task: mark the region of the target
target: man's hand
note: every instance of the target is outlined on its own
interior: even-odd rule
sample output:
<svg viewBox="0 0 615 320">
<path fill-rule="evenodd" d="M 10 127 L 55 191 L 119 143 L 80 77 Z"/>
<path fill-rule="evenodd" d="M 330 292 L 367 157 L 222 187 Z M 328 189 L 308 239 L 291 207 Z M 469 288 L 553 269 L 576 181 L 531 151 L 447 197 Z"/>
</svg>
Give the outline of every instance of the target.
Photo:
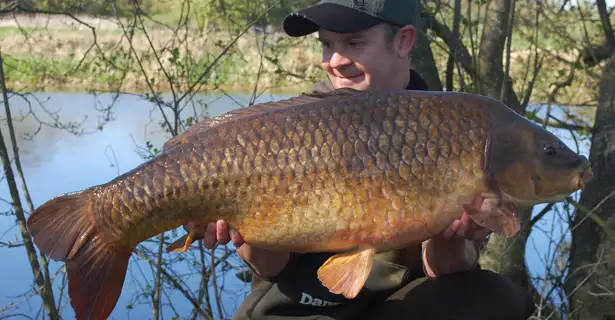
<svg viewBox="0 0 615 320">
<path fill-rule="evenodd" d="M 278 251 L 257 248 L 245 243 L 243 238 L 237 230 L 230 229 L 228 224 L 223 220 L 219 220 L 215 223 L 208 223 L 204 237 L 204 246 L 209 249 L 215 248 L 218 244 L 225 245 L 232 242 L 237 249 L 238 255 L 246 262 L 251 265 L 256 275 L 263 277 L 275 277 L 284 267 L 288 263 L 290 256 L 290 252 Z M 185 228 L 192 227 L 187 224 Z"/>
<path fill-rule="evenodd" d="M 458 220 L 457 218 L 442 234 L 442 237 L 445 239 L 458 238 L 472 240 L 482 240 L 490 234 L 492 233 L 492 231 L 477 224 L 471 219 L 467 212 L 464 211 Z M 472 206 L 476 208 L 480 208 L 483 203 L 484 199 L 482 197 L 478 197 L 472 202 Z"/>
<path fill-rule="evenodd" d="M 472 220 L 466 212 L 463 212 L 462 216 L 456 220 L 441 234 L 444 239 L 458 238 L 472 240 L 482 240 L 492 233 L 492 231 L 477 224 Z"/>
<path fill-rule="evenodd" d="M 238 249 L 245 243 L 239 232 L 233 229 L 229 229 L 228 224 L 223 220 L 219 220 L 215 223 L 209 223 L 207 226 L 204 238 L 204 246 L 209 249 L 215 248 L 218 244 L 225 245 L 232 241 L 235 247 Z"/>
<path fill-rule="evenodd" d="M 479 257 L 479 253 L 475 242 L 485 239 L 492 231 L 477 224 L 469 217 L 468 213 L 463 212 L 460 218 L 455 220 L 445 231 L 431 239 L 424 241 L 422 245 L 423 251 L 422 255 L 426 273 L 430 277 L 435 277 L 439 275 L 453 273 L 468 270 L 475 266 Z M 481 207 L 482 199 L 477 199 L 473 205 Z"/>
</svg>

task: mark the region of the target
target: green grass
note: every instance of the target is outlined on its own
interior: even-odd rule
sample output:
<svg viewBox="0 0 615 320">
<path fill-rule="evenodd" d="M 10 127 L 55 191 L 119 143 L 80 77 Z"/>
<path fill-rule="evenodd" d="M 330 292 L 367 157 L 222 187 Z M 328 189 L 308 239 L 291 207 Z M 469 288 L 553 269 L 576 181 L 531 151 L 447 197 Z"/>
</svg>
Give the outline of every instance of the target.
<svg viewBox="0 0 615 320">
<path fill-rule="evenodd" d="M 170 35 L 162 33 L 150 34 L 157 49 L 156 53 L 164 67 L 164 72 L 160 67 L 159 63 L 143 35 L 136 35 L 133 44 L 138 56 L 138 61 L 125 41 L 120 45 L 121 33 L 115 34 L 108 32 L 103 36 L 99 34 L 99 51 L 95 48 L 85 55 L 91 44 L 88 32 L 74 32 L 70 34 L 63 34 L 64 38 L 53 38 L 46 33 L 31 33 L 19 40 L 16 33 L 10 32 L 9 36 L 1 41 L 13 44 L 3 51 L 7 83 L 15 89 L 27 86 L 30 90 L 47 91 L 82 91 L 92 89 L 116 89 L 133 92 L 148 92 L 151 84 L 157 91 L 169 91 L 172 84 L 175 90 L 185 90 L 199 79 L 209 68 L 222 49 L 215 45 L 220 39 L 197 37 L 190 41 L 191 45 L 188 50 L 179 44 L 162 49 L 162 44 L 167 44 Z M 222 88 L 232 91 L 242 91 L 252 89 L 258 79 L 259 87 L 270 87 L 272 91 L 302 90 L 307 85 L 294 78 L 280 73 L 277 66 L 264 58 L 262 69 L 259 74 L 260 54 L 250 43 L 252 39 L 247 36 L 237 43 L 237 47 L 229 51 L 223 58 L 219 60 L 202 83 L 201 89 Z M 268 50 L 266 57 L 283 60 L 284 69 L 297 74 L 303 74 L 308 77 L 322 75 L 322 71 L 316 67 L 317 61 L 313 47 L 295 48 L 276 45 L 282 50 Z M 307 56 L 302 58 L 288 52 L 293 50 Z M 301 61 L 311 61 L 313 65 L 309 66 Z M 311 67 L 312 71 L 304 72 Z"/>
</svg>

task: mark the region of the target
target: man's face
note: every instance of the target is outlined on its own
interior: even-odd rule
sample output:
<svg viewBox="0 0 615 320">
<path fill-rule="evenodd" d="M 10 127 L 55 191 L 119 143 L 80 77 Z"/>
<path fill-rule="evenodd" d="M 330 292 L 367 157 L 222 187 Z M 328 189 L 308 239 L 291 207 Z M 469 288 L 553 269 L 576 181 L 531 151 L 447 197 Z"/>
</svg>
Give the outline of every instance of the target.
<svg viewBox="0 0 615 320">
<path fill-rule="evenodd" d="M 321 65 L 328 74 L 334 88 L 350 87 L 359 90 L 388 89 L 402 89 L 407 83 L 400 83 L 400 79 L 406 75 L 400 77 L 400 73 L 408 74 L 407 55 L 411 49 L 414 38 L 414 30 L 410 26 L 410 31 L 406 28 L 402 29 L 402 34 L 394 39 L 392 43 L 388 43 L 386 25 L 377 25 L 371 28 L 355 33 L 347 34 L 331 32 L 323 29 L 319 30 L 319 39 L 322 45 L 323 53 Z"/>
</svg>

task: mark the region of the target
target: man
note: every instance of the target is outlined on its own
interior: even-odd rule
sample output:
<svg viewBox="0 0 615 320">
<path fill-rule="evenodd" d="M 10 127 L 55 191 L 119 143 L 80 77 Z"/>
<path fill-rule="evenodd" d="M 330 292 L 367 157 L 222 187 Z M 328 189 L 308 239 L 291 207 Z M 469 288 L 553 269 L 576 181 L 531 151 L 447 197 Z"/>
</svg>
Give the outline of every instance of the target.
<svg viewBox="0 0 615 320">
<path fill-rule="evenodd" d="M 205 238 L 205 246 L 209 248 L 232 241 L 238 249 L 238 253 L 253 271 L 252 289 L 233 319 L 374 319 L 382 317 L 389 319 L 526 319 L 533 313 L 532 298 L 520 288 L 494 273 L 480 270 L 478 245 L 490 232 L 473 224 L 465 213 L 460 212 L 460 219 L 454 222 L 445 232 L 417 246 L 378 254 L 372 272 L 360 294 L 354 299 L 347 299 L 340 295 L 333 294 L 317 280 L 316 271 L 333 253 L 316 253 L 302 254 L 265 250 L 244 244 L 239 233 L 230 229 L 224 221 L 209 224 Z M 321 65 L 328 74 L 328 80 L 315 84 L 314 91 L 329 91 L 336 88 L 349 87 L 361 90 L 392 89 L 428 90 L 425 81 L 413 70 L 408 70 L 408 56 L 412 49 L 417 31 L 414 26 L 418 16 L 417 3 L 411 0 L 329 0 L 289 15 L 284 22 L 284 30 L 288 35 L 296 37 L 318 32 L 323 52 Z"/>
</svg>

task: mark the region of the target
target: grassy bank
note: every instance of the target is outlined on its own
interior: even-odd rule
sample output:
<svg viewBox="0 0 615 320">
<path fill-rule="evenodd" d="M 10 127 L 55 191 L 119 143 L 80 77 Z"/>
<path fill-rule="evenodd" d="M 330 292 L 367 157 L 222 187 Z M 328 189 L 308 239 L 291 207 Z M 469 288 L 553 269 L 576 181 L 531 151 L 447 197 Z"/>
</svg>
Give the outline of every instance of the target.
<svg viewBox="0 0 615 320">
<path fill-rule="evenodd" d="M 9 86 L 15 90 L 40 91 L 82 91 L 93 90 L 135 92 L 149 92 L 151 87 L 158 91 L 185 91 L 209 69 L 215 59 L 234 38 L 236 31 L 208 30 L 193 28 L 177 31 L 158 26 L 141 30 L 118 25 L 116 20 L 90 19 L 87 23 L 96 28 L 95 34 L 88 28 L 68 18 L 51 20 L 23 17 L 14 27 L 5 22 L 0 27 L 0 42 Z M 313 82 L 325 76 L 320 67 L 320 49 L 314 37 L 292 39 L 278 32 L 265 36 L 252 30 L 242 36 L 209 71 L 197 89 L 204 91 L 219 88 L 228 91 L 251 91 L 258 82 L 259 91 L 266 89 L 279 92 L 294 92 L 308 89 Z M 532 102 L 545 102 L 553 84 L 567 77 L 569 66 L 561 58 L 572 60 L 573 53 L 548 50 L 543 51 L 545 59 L 532 96 Z M 511 72 L 517 92 L 525 91 L 532 76 L 533 65 L 527 65 L 533 59 L 525 35 L 518 33 L 513 44 Z M 597 79 L 590 74 L 578 72 L 572 85 L 558 92 L 559 102 L 580 103 L 595 100 Z M 445 44 L 434 40 L 432 46 L 441 75 L 441 79 L 445 79 L 447 53 Z"/>
<path fill-rule="evenodd" d="M 5 72 L 9 86 L 15 89 L 26 87 L 30 91 L 53 91 L 118 90 L 130 92 L 149 92 L 151 87 L 158 91 L 171 91 L 171 86 L 178 91 L 184 91 L 200 79 L 199 91 L 221 88 L 232 91 L 252 90 L 257 82 L 259 90 L 267 88 L 273 91 L 293 91 L 307 87 L 312 82 L 323 75 L 318 63 L 320 58 L 317 43 L 312 39 L 290 39 L 278 33 L 265 36 L 252 30 L 243 35 L 221 58 L 216 59 L 236 37 L 234 32 L 202 30 L 192 29 L 176 31 L 160 27 L 141 30 L 109 25 L 98 28 L 95 33 L 85 27 L 69 29 L 57 23 L 50 27 L 0 27 L 0 44 L 5 63 Z"/>
</svg>

